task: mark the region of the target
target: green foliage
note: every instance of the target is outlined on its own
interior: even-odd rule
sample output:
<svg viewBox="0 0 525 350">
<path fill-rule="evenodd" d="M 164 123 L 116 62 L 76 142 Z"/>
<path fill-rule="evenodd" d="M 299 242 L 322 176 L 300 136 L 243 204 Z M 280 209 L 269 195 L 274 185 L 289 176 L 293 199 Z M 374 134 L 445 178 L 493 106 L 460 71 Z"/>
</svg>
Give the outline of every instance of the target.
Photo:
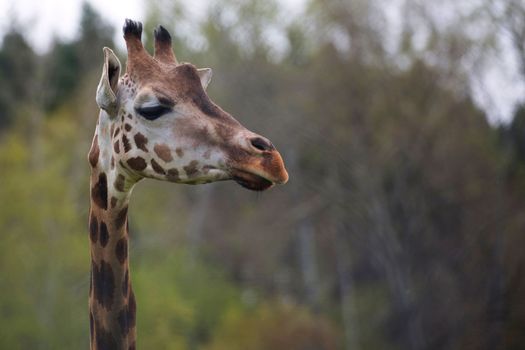
<svg viewBox="0 0 525 350">
<path fill-rule="evenodd" d="M 95 68 L 98 72 L 102 48 L 106 46 L 110 47 L 113 46 L 113 39 L 114 29 L 104 21 L 100 14 L 97 13 L 89 3 L 85 2 L 82 8 L 82 12 L 80 22 L 80 31 L 78 37 L 71 42 L 55 42 L 51 51 L 47 56 L 42 80 L 46 89 L 42 103 L 45 109 L 50 110 L 57 107 L 71 97 L 81 82 L 84 75 L 92 73 Z"/>
<path fill-rule="evenodd" d="M 141 300 L 138 321 L 138 346 L 142 348 L 195 349 L 209 340 L 212 332 L 218 325 L 226 310 L 241 308 L 238 290 L 225 279 L 224 273 L 210 266 L 200 263 L 192 263 L 188 256 L 180 250 L 167 254 L 157 249 L 146 254 L 152 258 L 146 259 L 141 259 L 139 264 L 132 266 L 134 285 L 134 289 L 138 300 Z"/>
<path fill-rule="evenodd" d="M 338 349 L 339 343 L 339 334 L 333 324 L 321 316 L 313 315 L 303 307 L 273 302 L 267 302 L 250 311 L 236 310 L 228 310 L 223 323 L 217 330 L 217 335 L 209 346 L 203 348 L 207 350 L 238 350 L 249 349 L 254 350 L 277 349 L 303 350 L 314 349 L 323 350 Z"/>
<path fill-rule="evenodd" d="M 215 69 L 208 94 L 249 128 L 269 137 L 283 153 L 291 177 L 289 184 L 256 196 L 228 182 L 195 188 L 145 180 L 136 187 L 130 209 L 132 281 L 138 304 L 138 347 L 148 349 L 506 349 L 523 347 L 525 259 L 523 253 L 525 223 L 520 215 L 524 211 L 525 113 L 519 108 L 512 123 L 495 128 L 488 123 L 485 114 L 472 101 L 461 59 L 479 54 L 461 54 L 461 50 L 486 45 L 488 38 L 473 40 L 457 26 L 443 33 L 435 28 L 425 43 L 415 46 L 413 22 L 409 22 L 398 52 L 386 43 L 384 12 L 377 1 L 312 1 L 306 13 L 290 19 L 273 1 L 218 1 L 209 6 L 201 23 L 190 25 L 182 3 L 159 0 L 151 7 L 144 37 L 151 47 L 151 29 L 159 22 L 171 29 L 178 58 Z M 55 42 L 48 53 L 38 58 L 19 30 L 6 33 L 0 52 L 0 256 L 0 349 L 81 349 L 88 345 L 87 303 L 89 255 L 87 234 L 88 178 L 87 153 L 97 116 L 93 96 L 102 61 L 101 46 L 112 46 L 113 29 L 88 5 L 84 5 L 79 34 L 73 41 Z M 268 33 L 279 28 L 287 48 L 278 56 Z"/>
<path fill-rule="evenodd" d="M 35 88 L 31 83 L 37 72 L 37 56 L 27 42 L 21 32 L 17 28 L 12 28 L 8 33 L 4 35 L 2 46 L 0 49 L 0 130 L 8 126 L 14 119 L 17 115 L 17 101 L 29 100 L 35 97 Z"/>
<path fill-rule="evenodd" d="M 76 133 L 71 120 L 63 120 L 47 126 L 42 135 L 49 134 L 54 141 L 50 144 L 41 136 L 31 145 L 21 133 L 12 133 L 1 141 L 0 162 L 2 169 L 2 185 L 0 189 L 0 231 L 2 235 L 0 271 L 1 281 L 0 315 L 2 323 L 0 334 L 0 347 L 16 349 L 32 348 L 36 349 L 84 347 L 88 338 L 83 330 L 86 320 L 84 314 L 86 290 L 88 283 L 88 257 L 85 247 L 85 218 L 79 215 L 79 207 L 72 205 L 72 189 L 68 184 L 68 163 L 72 154 L 64 153 L 64 145 L 73 142 Z"/>
</svg>

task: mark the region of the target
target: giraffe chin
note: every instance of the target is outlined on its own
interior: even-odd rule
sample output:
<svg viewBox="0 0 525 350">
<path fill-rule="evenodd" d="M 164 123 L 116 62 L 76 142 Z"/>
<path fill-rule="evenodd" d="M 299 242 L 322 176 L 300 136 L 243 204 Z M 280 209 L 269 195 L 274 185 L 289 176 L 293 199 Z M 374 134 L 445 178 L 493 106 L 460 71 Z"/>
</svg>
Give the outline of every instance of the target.
<svg viewBox="0 0 525 350">
<path fill-rule="evenodd" d="M 247 189 L 255 191 L 263 191 L 268 189 L 274 185 L 274 183 L 258 175 L 251 173 L 239 170 L 233 170 L 232 173 L 232 179 L 236 182 L 241 186 Z"/>
</svg>

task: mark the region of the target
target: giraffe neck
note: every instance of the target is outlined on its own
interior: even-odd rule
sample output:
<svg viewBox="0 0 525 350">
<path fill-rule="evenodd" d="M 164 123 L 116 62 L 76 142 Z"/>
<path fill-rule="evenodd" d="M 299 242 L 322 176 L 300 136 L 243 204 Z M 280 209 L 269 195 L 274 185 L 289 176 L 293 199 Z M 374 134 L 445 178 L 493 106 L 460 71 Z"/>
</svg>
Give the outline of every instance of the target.
<svg viewBox="0 0 525 350">
<path fill-rule="evenodd" d="M 104 123 L 100 121 L 89 156 L 92 172 L 90 181 L 91 195 L 91 205 L 89 223 L 91 254 L 91 280 L 89 298 L 91 345 L 92 350 L 110 349 L 115 350 L 128 350 L 135 349 L 135 314 L 136 308 L 135 299 L 131 285 L 128 257 L 128 236 L 127 213 L 132 184 L 127 179 L 114 164 L 106 159 L 109 155 L 103 148 L 105 135 L 109 134 L 108 130 L 104 130 Z"/>
</svg>

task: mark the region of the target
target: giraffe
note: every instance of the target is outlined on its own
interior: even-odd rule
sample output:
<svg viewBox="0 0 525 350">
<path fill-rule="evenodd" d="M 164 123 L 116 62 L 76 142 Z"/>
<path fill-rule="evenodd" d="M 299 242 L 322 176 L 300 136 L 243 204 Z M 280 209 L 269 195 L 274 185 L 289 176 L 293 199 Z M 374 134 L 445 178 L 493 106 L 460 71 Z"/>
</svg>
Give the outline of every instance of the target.
<svg viewBox="0 0 525 350">
<path fill-rule="evenodd" d="M 146 51 L 141 43 L 142 23 L 126 19 L 123 29 L 127 50 L 126 74 L 120 76 L 121 64 L 111 49 L 104 47 L 103 72 L 95 95 L 100 112 L 88 158 L 91 169 L 90 185 L 91 203 L 89 218 L 89 232 L 91 251 L 91 270 L 89 299 L 90 349 L 136 349 L 136 304 L 131 283 L 128 254 L 128 205 L 134 185 L 144 178 L 149 178 L 183 184 L 200 184 L 232 179 L 247 189 L 261 191 L 287 182 L 288 176 L 281 156 L 269 140 L 248 130 L 229 114 L 211 101 L 205 91 L 212 76 L 211 68 L 198 69 L 190 63 L 178 63 L 172 50 L 170 33 L 160 25 L 154 30 L 155 50 L 153 57 Z"/>
</svg>

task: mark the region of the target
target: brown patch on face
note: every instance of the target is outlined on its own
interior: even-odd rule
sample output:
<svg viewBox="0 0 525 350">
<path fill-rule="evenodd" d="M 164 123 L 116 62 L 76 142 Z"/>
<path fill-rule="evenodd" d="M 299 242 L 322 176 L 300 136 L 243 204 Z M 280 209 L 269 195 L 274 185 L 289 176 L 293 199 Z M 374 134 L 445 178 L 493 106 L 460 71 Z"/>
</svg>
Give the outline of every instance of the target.
<svg viewBox="0 0 525 350">
<path fill-rule="evenodd" d="M 179 128 L 181 134 L 191 134 L 194 141 L 193 143 L 193 147 L 197 147 L 204 144 L 204 145 L 217 146 L 216 141 L 211 135 L 209 130 L 207 126 L 200 127 L 195 129 L 190 126 L 190 129 L 186 130 L 182 127 Z"/>
<path fill-rule="evenodd" d="M 122 237 L 117 243 L 115 247 L 115 253 L 117 258 L 122 265 L 126 260 L 128 255 L 128 242 L 126 237 Z"/>
<path fill-rule="evenodd" d="M 134 170 L 139 171 L 141 171 L 145 169 L 147 165 L 145 160 L 141 157 L 134 157 L 127 160 L 127 164 Z"/>
<path fill-rule="evenodd" d="M 131 146 L 127 137 L 123 133 L 122 138 L 122 139 L 124 150 L 125 152 L 129 152 L 131 150 Z"/>
<path fill-rule="evenodd" d="M 181 178 L 179 178 L 179 173 L 177 169 L 175 168 L 171 169 L 169 169 L 167 173 L 167 179 L 170 181 L 177 181 Z"/>
<path fill-rule="evenodd" d="M 91 191 L 91 197 L 94 203 L 99 207 L 105 210 L 107 209 L 107 181 L 106 174 L 104 173 L 100 173 L 102 174 L 99 174 L 98 182 L 94 185 Z"/>
<path fill-rule="evenodd" d="M 118 153 L 116 154 L 120 153 L 120 145 L 118 140 L 116 141 L 115 141 L 114 145 L 114 149 L 115 153 Z"/>
<path fill-rule="evenodd" d="M 105 247 L 107 244 L 109 240 L 109 235 L 106 223 L 105 223 L 101 221 L 100 224 L 100 243 L 102 247 Z"/>
<path fill-rule="evenodd" d="M 117 137 L 120 131 L 120 127 L 117 127 L 115 130 L 114 134 L 113 135 L 114 138 Z"/>
<path fill-rule="evenodd" d="M 197 170 L 198 162 L 199 161 L 193 160 L 188 165 L 183 167 L 188 177 L 192 177 L 194 175 L 198 173 L 198 168 Z"/>
<path fill-rule="evenodd" d="M 115 207 L 117 203 L 117 199 L 116 197 L 112 197 L 111 199 L 111 203 L 109 204 L 111 204 L 111 208 L 114 208 Z"/>
<path fill-rule="evenodd" d="M 118 230 L 123 226 L 127 219 L 127 215 L 128 207 L 126 206 L 118 213 L 116 218 L 115 221 L 115 228 Z"/>
<path fill-rule="evenodd" d="M 176 150 L 175 150 L 178 157 L 182 158 L 184 155 L 184 151 L 180 148 L 176 148 Z"/>
<path fill-rule="evenodd" d="M 222 117 L 226 113 L 211 101 L 202 87 L 196 68 L 190 64 L 182 64 L 177 66 L 175 70 L 176 75 L 179 81 L 180 91 L 180 97 L 188 101 L 190 101 L 205 114 L 211 117 L 218 118 Z"/>
<path fill-rule="evenodd" d="M 127 116 L 127 118 L 132 119 L 132 115 L 128 113 Z"/>
<path fill-rule="evenodd" d="M 96 301 L 104 308 L 109 311 L 111 308 L 113 301 L 114 291 L 115 287 L 115 283 L 113 271 L 109 263 L 101 259 L 100 266 L 98 266 L 92 261 L 93 288 Z"/>
<path fill-rule="evenodd" d="M 114 183 L 114 186 L 117 191 L 124 192 L 125 181 L 125 177 L 121 174 L 119 174 L 116 179 Z"/>
<path fill-rule="evenodd" d="M 220 108 L 211 101 L 204 91 L 193 94 L 191 99 L 194 104 L 205 114 L 208 116 L 217 118 L 221 117 L 222 112 L 224 113 Z"/>
<path fill-rule="evenodd" d="M 153 159 L 151 159 L 151 164 L 153 169 L 157 174 L 164 175 L 166 174 L 165 170 Z"/>
<path fill-rule="evenodd" d="M 129 132 L 132 128 L 133 127 L 129 124 L 127 122 L 124 126 L 125 130 Z"/>
<path fill-rule="evenodd" d="M 154 152 L 156 153 L 159 158 L 166 162 L 169 162 L 173 160 L 170 150 L 168 146 L 164 144 L 155 144 L 154 148 Z"/>
<path fill-rule="evenodd" d="M 100 151 L 99 149 L 98 142 L 98 135 L 95 135 L 90 151 L 88 157 L 89 162 L 92 168 L 93 168 L 97 165 Z"/>
<path fill-rule="evenodd" d="M 208 150 L 202 155 L 206 160 L 211 158 L 212 149 L 220 149 L 226 156 L 229 160 L 230 165 L 233 165 L 237 163 L 244 163 L 250 156 L 249 152 L 233 141 L 239 131 L 239 127 L 244 130 L 244 127 L 235 125 L 231 123 L 220 123 L 216 123 L 212 134 L 208 136 L 216 140 L 214 143 L 207 142 Z M 203 139 L 202 143 L 206 143 L 206 139 Z M 211 150 L 209 146 L 213 146 Z"/>
<path fill-rule="evenodd" d="M 144 135 L 139 132 L 134 136 L 134 140 L 137 147 L 145 152 L 148 152 L 148 150 L 146 147 L 148 140 Z"/>
<path fill-rule="evenodd" d="M 220 139 L 225 143 L 229 143 L 234 138 L 238 131 L 238 129 L 230 125 L 224 124 L 220 123 L 222 124 L 217 124 L 215 130 Z"/>
<path fill-rule="evenodd" d="M 97 242 L 98 238 L 98 221 L 96 217 L 92 214 L 91 214 L 89 222 L 90 239 L 93 244 L 94 244 Z"/>
</svg>

